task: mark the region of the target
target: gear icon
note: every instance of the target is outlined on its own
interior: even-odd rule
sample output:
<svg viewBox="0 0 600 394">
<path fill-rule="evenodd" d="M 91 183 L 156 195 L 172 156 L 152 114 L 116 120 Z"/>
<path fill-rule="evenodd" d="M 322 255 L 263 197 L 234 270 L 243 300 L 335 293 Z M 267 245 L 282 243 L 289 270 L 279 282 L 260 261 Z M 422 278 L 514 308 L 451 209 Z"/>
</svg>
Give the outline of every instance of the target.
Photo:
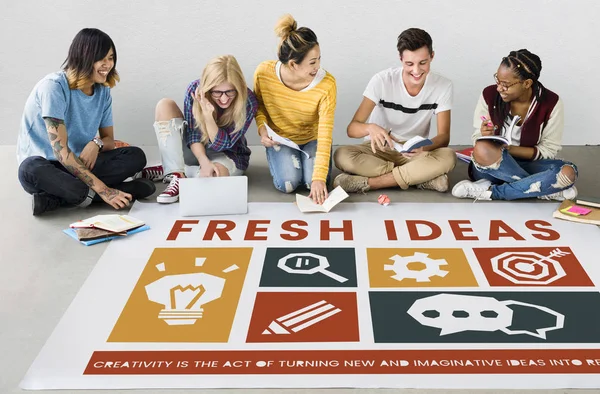
<svg viewBox="0 0 600 394">
<path fill-rule="evenodd" d="M 411 256 L 404 257 L 397 255 L 395 255 L 390 258 L 395 263 L 384 265 L 384 270 L 389 271 L 394 271 L 395 275 L 390 277 L 400 282 L 404 279 L 414 279 L 418 282 L 430 282 L 430 278 L 434 276 L 444 277 L 450 272 L 440 269 L 440 267 L 448 264 L 446 260 L 442 259 L 432 259 L 428 257 L 428 254 L 416 252 Z M 421 270 L 412 270 L 407 267 L 411 263 L 421 263 L 425 265 L 425 268 Z"/>
</svg>

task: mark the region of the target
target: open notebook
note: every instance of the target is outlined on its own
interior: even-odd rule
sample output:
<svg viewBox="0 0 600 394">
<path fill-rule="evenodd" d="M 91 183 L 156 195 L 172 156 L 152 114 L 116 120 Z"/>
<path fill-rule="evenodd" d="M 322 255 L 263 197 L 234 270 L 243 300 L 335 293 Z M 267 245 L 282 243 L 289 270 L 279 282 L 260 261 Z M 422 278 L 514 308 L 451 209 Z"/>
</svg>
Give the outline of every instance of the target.
<svg viewBox="0 0 600 394">
<path fill-rule="evenodd" d="M 513 130 L 517 124 L 521 119 L 520 115 L 515 115 L 509 124 L 501 129 L 501 134 L 495 135 L 481 136 L 477 138 L 477 141 L 482 140 L 488 140 L 508 145 L 511 145 L 512 135 Z"/>
</svg>

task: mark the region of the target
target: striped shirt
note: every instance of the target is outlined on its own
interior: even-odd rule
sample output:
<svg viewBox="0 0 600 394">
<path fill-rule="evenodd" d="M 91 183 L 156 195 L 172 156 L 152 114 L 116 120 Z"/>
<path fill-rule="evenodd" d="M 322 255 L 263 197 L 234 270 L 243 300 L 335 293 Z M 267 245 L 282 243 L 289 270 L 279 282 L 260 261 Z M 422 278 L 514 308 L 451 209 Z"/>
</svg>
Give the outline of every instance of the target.
<svg viewBox="0 0 600 394">
<path fill-rule="evenodd" d="M 314 165 L 312 181 L 325 181 L 329 170 L 335 109 L 336 105 L 336 80 L 328 71 L 324 78 L 315 86 L 307 90 L 295 91 L 285 86 L 278 77 L 276 71 L 276 61 L 265 61 L 257 67 L 254 77 L 254 89 L 259 105 L 256 117 L 256 123 L 259 128 L 265 123 L 281 136 L 287 138 L 300 145 L 317 140 L 317 150 Z"/>
<path fill-rule="evenodd" d="M 257 111 L 258 105 L 256 97 L 252 91 L 248 88 L 248 97 L 246 105 L 246 118 L 244 126 L 237 133 L 233 133 L 235 125 L 233 124 L 219 128 L 214 141 L 208 141 L 206 145 L 206 149 L 218 152 L 222 152 L 235 163 L 236 168 L 244 171 L 248 168 L 251 151 L 248 147 L 245 134 L 252 121 Z M 194 143 L 201 143 L 201 133 L 197 124 L 193 116 L 193 111 L 194 94 L 199 84 L 199 79 L 191 82 L 187 88 L 184 103 L 184 118 L 188 125 L 187 134 L 187 143 L 188 147 Z M 220 107 L 216 106 L 218 112 Z"/>
</svg>

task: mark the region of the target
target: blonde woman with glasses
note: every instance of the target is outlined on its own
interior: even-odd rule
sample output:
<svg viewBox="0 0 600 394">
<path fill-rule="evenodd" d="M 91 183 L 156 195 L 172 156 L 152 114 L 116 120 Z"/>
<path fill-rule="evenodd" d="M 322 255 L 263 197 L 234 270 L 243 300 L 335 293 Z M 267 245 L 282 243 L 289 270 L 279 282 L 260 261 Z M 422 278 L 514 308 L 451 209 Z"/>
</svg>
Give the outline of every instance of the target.
<svg viewBox="0 0 600 394">
<path fill-rule="evenodd" d="M 187 88 L 184 100 L 183 112 L 172 99 L 162 98 L 156 106 L 154 128 L 157 136 L 162 165 L 144 168 L 141 177 L 156 181 L 162 180 L 170 185 L 157 198 L 158 203 L 173 203 L 179 200 L 179 178 L 185 177 L 185 166 L 200 166 L 194 176 L 205 177 L 242 175 L 249 165 L 250 152 L 245 135 L 256 113 L 258 105 L 254 93 L 248 88 L 239 64 L 232 55 L 215 57 L 207 64 L 200 79 L 192 81 Z"/>
</svg>

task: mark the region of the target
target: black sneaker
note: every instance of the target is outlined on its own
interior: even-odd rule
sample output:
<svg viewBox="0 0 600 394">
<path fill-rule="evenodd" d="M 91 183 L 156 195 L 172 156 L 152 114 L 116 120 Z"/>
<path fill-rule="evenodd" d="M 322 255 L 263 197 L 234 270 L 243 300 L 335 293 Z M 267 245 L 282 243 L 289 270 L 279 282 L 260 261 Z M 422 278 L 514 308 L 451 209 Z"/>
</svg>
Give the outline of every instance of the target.
<svg viewBox="0 0 600 394">
<path fill-rule="evenodd" d="M 114 188 L 123 192 L 131 194 L 133 199 L 137 200 L 146 198 L 152 195 L 156 191 L 156 187 L 154 183 L 149 179 L 139 178 L 128 182 L 124 182 L 114 187 Z"/>
<path fill-rule="evenodd" d="M 43 192 L 41 193 L 34 193 L 32 196 L 32 205 L 33 215 L 36 216 L 41 214 L 47 211 L 55 210 L 60 207 L 61 203 L 59 199 L 52 195 Z"/>
</svg>

